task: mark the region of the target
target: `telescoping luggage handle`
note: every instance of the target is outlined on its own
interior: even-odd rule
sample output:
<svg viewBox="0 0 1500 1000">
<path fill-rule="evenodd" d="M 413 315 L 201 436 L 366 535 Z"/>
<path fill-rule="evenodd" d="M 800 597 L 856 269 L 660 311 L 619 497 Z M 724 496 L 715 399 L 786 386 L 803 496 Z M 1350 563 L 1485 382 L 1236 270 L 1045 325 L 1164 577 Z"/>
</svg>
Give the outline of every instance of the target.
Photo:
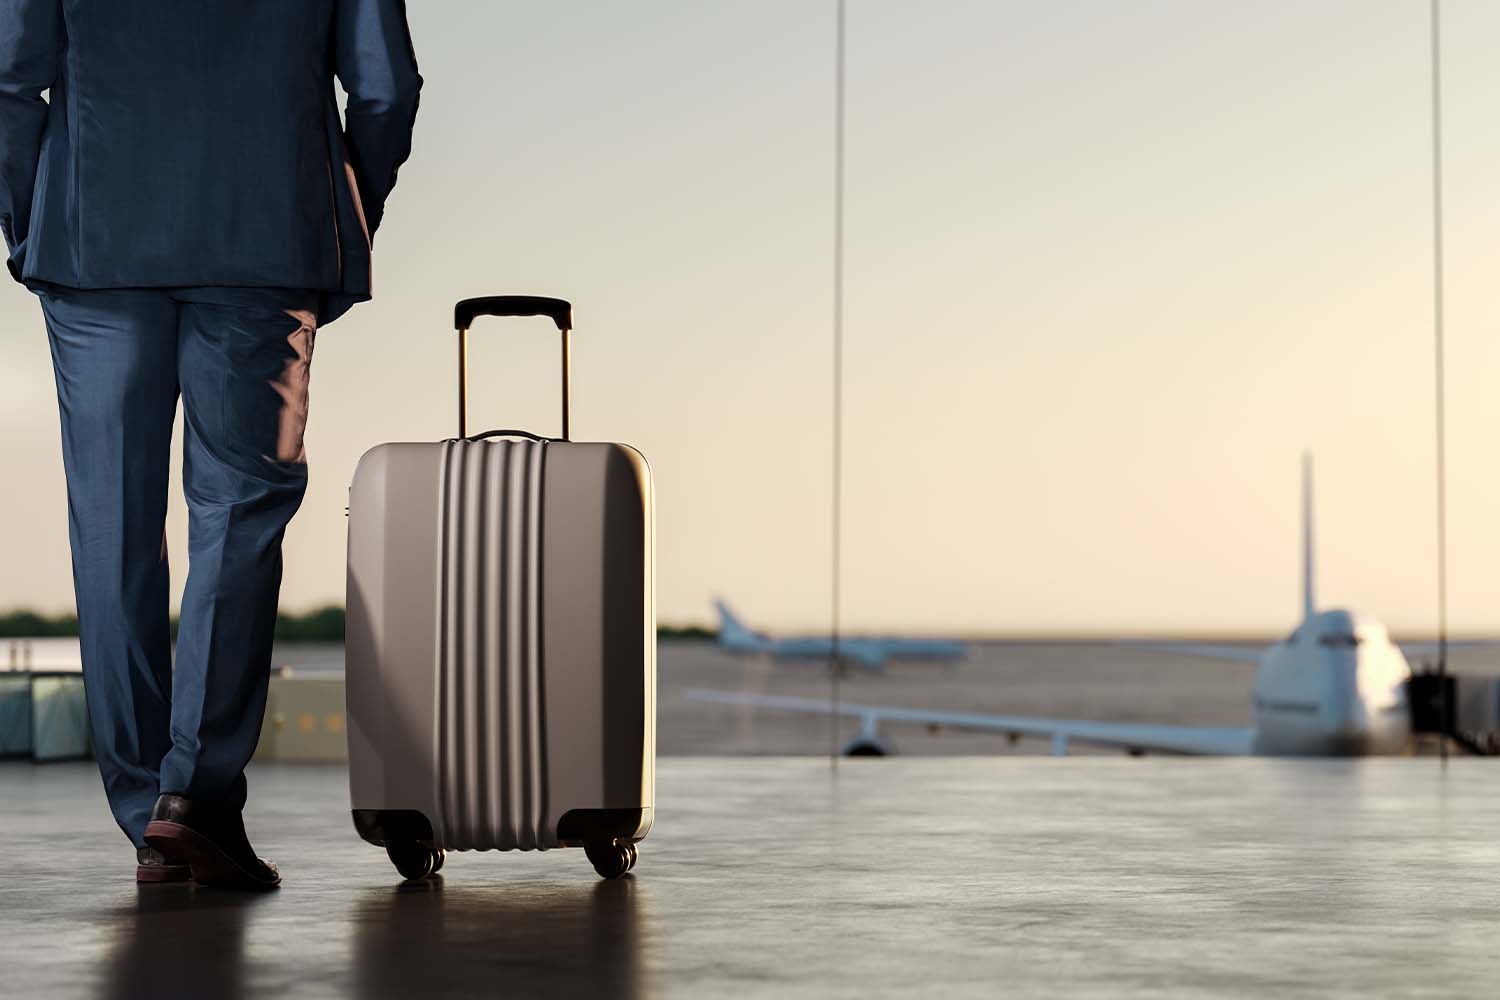
<svg viewBox="0 0 1500 1000">
<path fill-rule="evenodd" d="M 455 327 L 459 336 L 459 439 L 467 438 L 467 337 L 469 328 L 478 316 L 546 316 L 552 319 L 561 334 L 562 350 L 562 421 L 561 440 L 570 440 L 570 333 L 572 326 L 572 308 L 570 303 L 561 299 L 533 296 L 490 296 L 461 300 L 455 307 Z M 482 437 L 517 434 L 529 437 L 536 437 L 524 432 L 504 431 L 475 436 Z"/>
</svg>

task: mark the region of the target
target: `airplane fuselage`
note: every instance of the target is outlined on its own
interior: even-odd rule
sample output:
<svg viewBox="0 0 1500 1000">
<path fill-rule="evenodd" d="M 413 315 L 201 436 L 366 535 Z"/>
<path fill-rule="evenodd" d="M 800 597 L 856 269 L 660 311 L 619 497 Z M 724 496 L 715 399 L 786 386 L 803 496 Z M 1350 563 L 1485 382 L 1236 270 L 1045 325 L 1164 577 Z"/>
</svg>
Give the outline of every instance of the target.
<svg viewBox="0 0 1500 1000">
<path fill-rule="evenodd" d="M 837 640 L 838 654 L 844 665 L 878 671 L 891 662 L 951 662 L 963 659 L 968 653 L 968 643 L 943 639 L 844 635 Z M 768 656 L 775 661 L 805 661 L 828 662 L 833 658 L 835 642 L 832 636 L 808 636 L 774 637 L 750 628 L 740 621 L 723 601 L 716 601 L 716 608 L 719 618 L 717 640 L 720 648 L 734 655 Z"/>
<path fill-rule="evenodd" d="M 1273 755 L 1352 755 L 1401 753 L 1407 748 L 1411 731 L 1405 684 L 1409 671 L 1406 659 L 1382 625 L 1341 609 L 1311 614 L 1290 637 L 1268 648 L 1257 670 L 1252 699 L 1253 744 L 1255 753 Z"/>
</svg>

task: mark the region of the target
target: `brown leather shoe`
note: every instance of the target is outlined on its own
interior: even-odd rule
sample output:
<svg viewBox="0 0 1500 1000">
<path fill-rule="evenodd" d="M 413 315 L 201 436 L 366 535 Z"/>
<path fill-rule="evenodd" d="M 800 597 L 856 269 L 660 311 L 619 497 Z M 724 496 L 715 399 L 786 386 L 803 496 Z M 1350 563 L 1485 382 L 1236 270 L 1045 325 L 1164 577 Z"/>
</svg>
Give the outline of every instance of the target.
<svg viewBox="0 0 1500 1000">
<path fill-rule="evenodd" d="M 191 879 L 191 872 L 189 864 L 170 862 L 158 849 L 151 847 L 137 849 L 137 864 L 136 881 L 142 883 L 184 882 Z"/>
<path fill-rule="evenodd" d="M 192 878 L 199 883 L 233 888 L 270 889 L 280 884 L 280 875 L 274 865 L 256 856 L 246 836 L 240 810 L 163 793 L 158 799 L 145 830 L 145 840 L 169 857 L 186 859 L 191 868 Z"/>
</svg>

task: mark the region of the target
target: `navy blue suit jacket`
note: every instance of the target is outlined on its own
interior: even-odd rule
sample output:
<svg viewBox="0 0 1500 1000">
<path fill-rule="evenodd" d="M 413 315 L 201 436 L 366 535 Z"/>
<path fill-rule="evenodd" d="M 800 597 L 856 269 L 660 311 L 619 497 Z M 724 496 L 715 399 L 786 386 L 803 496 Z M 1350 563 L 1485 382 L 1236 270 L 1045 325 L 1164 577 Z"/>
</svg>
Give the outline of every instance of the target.
<svg viewBox="0 0 1500 1000">
<path fill-rule="evenodd" d="M 400 166 L 408 157 L 421 84 L 401 0 L 0 0 L 0 217 L 12 275 L 27 284 L 52 283 L 79 288 L 237 286 L 307 289 L 323 292 L 323 323 L 370 296 L 370 244 Z M 350 97 L 342 121 L 335 101 L 335 75 Z"/>
</svg>

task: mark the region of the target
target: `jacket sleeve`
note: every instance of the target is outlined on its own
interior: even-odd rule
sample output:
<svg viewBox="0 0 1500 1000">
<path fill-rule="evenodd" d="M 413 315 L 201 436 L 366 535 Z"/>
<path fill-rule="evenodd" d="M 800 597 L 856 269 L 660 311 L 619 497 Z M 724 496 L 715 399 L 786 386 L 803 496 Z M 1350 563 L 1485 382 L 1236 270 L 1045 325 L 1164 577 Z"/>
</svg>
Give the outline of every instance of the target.
<svg viewBox="0 0 1500 1000">
<path fill-rule="evenodd" d="M 349 98 L 345 113 L 345 137 L 369 232 L 373 236 L 384 213 L 385 203 L 396 181 L 397 171 L 409 156 L 422 79 L 419 75 L 406 17 L 404 0 L 337 0 L 335 31 L 335 71 Z"/>
<path fill-rule="evenodd" d="M 53 85 L 58 75 L 64 38 L 61 0 L 0 0 L 0 226 L 8 253 L 7 264 L 12 276 L 19 280 L 19 248 L 29 234 L 32 199 L 48 109 L 41 95 Z"/>
</svg>

